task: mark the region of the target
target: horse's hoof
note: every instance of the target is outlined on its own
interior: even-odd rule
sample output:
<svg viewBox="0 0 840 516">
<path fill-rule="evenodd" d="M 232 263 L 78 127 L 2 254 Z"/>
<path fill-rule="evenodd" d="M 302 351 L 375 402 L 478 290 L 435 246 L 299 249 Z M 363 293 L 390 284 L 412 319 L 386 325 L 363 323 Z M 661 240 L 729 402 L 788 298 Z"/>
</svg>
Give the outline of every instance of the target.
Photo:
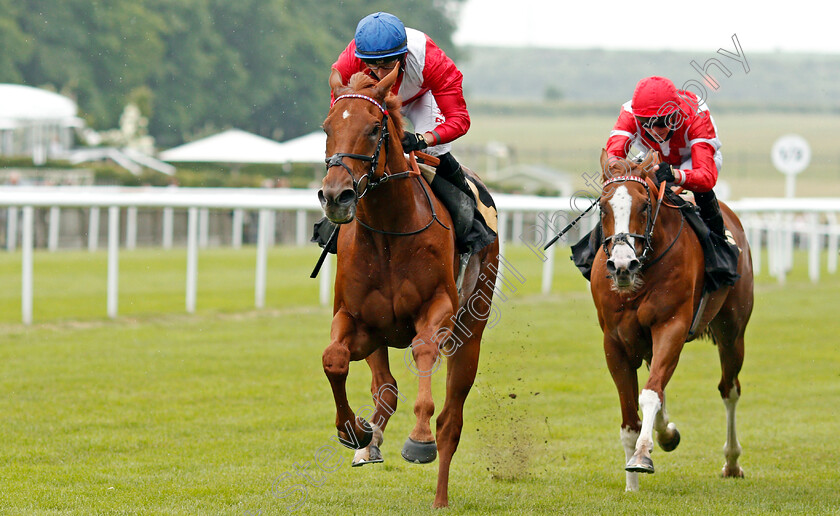
<svg viewBox="0 0 840 516">
<path fill-rule="evenodd" d="M 725 465 L 721 472 L 721 477 L 726 478 L 744 478 L 744 472 L 742 468 L 738 466 L 731 468 Z"/>
<path fill-rule="evenodd" d="M 356 450 L 365 448 L 371 443 L 373 436 L 373 431 L 370 424 L 362 418 L 357 418 L 363 431 L 357 432 L 348 425 L 350 431 L 350 435 L 346 432 L 339 430 L 337 432 L 339 442 L 345 447 Z"/>
<path fill-rule="evenodd" d="M 647 457 L 632 457 L 625 467 L 625 470 L 630 472 L 645 473 L 654 473 L 654 468 L 653 463 L 651 458 Z"/>
<path fill-rule="evenodd" d="M 424 464 L 433 462 L 436 459 L 437 453 L 436 443 L 434 441 L 426 442 L 419 442 L 409 437 L 406 441 L 402 449 L 401 456 L 407 461 L 413 463 Z"/>
<path fill-rule="evenodd" d="M 680 443 L 680 434 L 678 430 L 674 427 L 674 437 L 670 441 L 666 442 L 659 440 L 658 442 L 660 447 L 663 451 L 668 452 L 672 451 L 677 448 Z"/>
<path fill-rule="evenodd" d="M 384 459 L 378 446 L 371 444 L 368 449 L 367 458 L 363 455 L 360 457 L 358 452 L 351 465 L 353 467 L 359 467 L 367 464 L 380 463 L 384 462 Z"/>
</svg>

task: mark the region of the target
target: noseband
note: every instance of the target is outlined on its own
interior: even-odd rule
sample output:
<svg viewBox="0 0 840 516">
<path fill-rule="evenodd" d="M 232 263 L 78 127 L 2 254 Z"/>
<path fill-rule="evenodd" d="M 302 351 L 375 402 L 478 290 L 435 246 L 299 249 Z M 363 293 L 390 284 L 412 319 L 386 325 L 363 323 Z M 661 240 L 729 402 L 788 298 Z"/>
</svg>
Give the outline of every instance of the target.
<svg viewBox="0 0 840 516">
<path fill-rule="evenodd" d="M 603 249 L 608 260 L 611 256 L 608 247 L 608 242 L 613 241 L 613 246 L 622 243 L 629 245 L 629 238 L 641 238 L 644 242 L 644 248 L 641 256 L 638 258 L 640 263 L 644 264 L 649 254 L 653 249 L 652 236 L 657 215 L 659 211 L 659 204 L 655 213 L 652 217 L 651 213 L 653 201 L 649 187 L 646 181 L 642 178 L 634 176 L 618 176 L 604 183 L 604 187 L 614 183 L 632 181 L 639 183 L 644 186 L 649 201 L 646 210 L 646 228 L 644 234 L 628 233 L 618 233 L 607 237 L 603 237 L 602 244 Z M 603 229 L 603 221 L 601 225 Z"/>
<path fill-rule="evenodd" d="M 374 152 L 372 156 L 350 153 L 337 153 L 325 159 L 326 166 L 327 170 L 335 166 L 340 166 L 344 168 L 350 176 L 353 184 L 353 189 L 358 199 L 362 198 L 371 190 L 375 187 L 391 178 L 389 174 L 385 174 L 378 180 L 374 179 L 374 174 L 378 166 L 379 158 L 383 143 L 389 136 L 387 120 L 388 116 L 388 111 L 381 104 L 371 97 L 359 94 L 346 94 L 338 97 L 331 103 L 331 108 L 340 100 L 350 98 L 358 98 L 363 99 L 372 103 L 382 112 L 381 129 L 381 133 Z M 345 157 L 371 163 L 369 170 L 360 180 L 356 180 L 352 171 L 343 161 Z M 359 186 L 364 179 L 365 183 L 363 189 L 360 193 Z"/>
</svg>

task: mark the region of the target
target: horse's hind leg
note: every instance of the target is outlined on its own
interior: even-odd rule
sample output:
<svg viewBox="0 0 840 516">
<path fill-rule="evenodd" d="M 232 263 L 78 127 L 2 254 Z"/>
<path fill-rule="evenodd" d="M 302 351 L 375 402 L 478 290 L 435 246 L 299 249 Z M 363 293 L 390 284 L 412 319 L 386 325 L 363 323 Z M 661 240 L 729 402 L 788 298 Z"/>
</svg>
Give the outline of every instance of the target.
<svg viewBox="0 0 840 516">
<path fill-rule="evenodd" d="M 371 463 L 379 463 L 384 461 L 380 448 L 383 441 L 383 433 L 391 415 L 396 411 L 398 399 L 400 396 L 395 379 L 390 371 L 387 347 L 381 346 L 370 355 L 366 359 L 372 374 L 371 391 L 375 405 L 375 410 L 371 420 L 371 425 L 373 429 L 373 436 L 370 444 L 365 448 L 356 451 L 352 465 L 353 467 Z"/>
<path fill-rule="evenodd" d="M 727 430 L 724 448 L 725 462 L 721 473 L 722 477 L 744 477 L 744 471 L 737 462 L 742 450 L 736 435 L 736 406 L 741 394 L 741 388 L 737 377 L 742 367 L 744 356 L 744 332 L 742 331 L 733 341 L 727 342 L 722 339 L 716 339 L 721 363 L 722 375 L 718 388 L 721 394 L 726 410 Z"/>
<path fill-rule="evenodd" d="M 480 333 L 472 337 L 449 357 L 447 367 L 446 400 L 443 408 L 437 419 L 437 440 L 439 451 L 439 466 L 438 479 L 434 507 L 439 508 L 448 506 L 448 490 L 449 472 L 452 458 L 459 444 L 463 425 L 463 409 L 465 401 L 475 379 L 478 364 L 480 345 Z"/>
</svg>

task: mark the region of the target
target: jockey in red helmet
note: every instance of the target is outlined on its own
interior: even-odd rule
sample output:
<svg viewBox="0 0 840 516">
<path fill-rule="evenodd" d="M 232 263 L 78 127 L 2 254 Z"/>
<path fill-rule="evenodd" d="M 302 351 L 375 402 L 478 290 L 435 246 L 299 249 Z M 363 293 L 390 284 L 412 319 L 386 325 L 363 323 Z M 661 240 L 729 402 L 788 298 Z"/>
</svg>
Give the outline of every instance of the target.
<svg viewBox="0 0 840 516">
<path fill-rule="evenodd" d="M 340 73 L 345 84 L 355 72 L 365 72 L 378 81 L 398 66 L 401 72 L 391 92 L 402 97 L 402 114 L 412 122 L 415 132 L 406 132 L 403 139 L 403 147 L 406 152 L 424 149 L 441 160 L 436 173 L 451 182 L 470 197 L 473 197 L 459 164 L 451 155 L 451 142 L 465 134 L 469 128 L 470 121 L 462 88 L 462 75 L 453 62 L 425 33 L 404 26 L 397 16 L 383 12 L 378 12 L 362 18 L 357 27 L 355 36 L 333 65 Z"/>
<path fill-rule="evenodd" d="M 693 192 L 702 217 L 712 231 L 725 238 L 724 222 L 713 189 L 722 166 L 721 146 L 714 121 L 706 105 L 693 93 L 677 89 L 669 79 L 653 75 L 638 82 L 631 101 L 625 103 L 607 142 L 606 150 L 608 155 L 626 158 L 631 145 L 642 151 L 655 150 L 662 155 L 662 163 L 654 167 L 657 180 L 675 184 Z"/>
</svg>

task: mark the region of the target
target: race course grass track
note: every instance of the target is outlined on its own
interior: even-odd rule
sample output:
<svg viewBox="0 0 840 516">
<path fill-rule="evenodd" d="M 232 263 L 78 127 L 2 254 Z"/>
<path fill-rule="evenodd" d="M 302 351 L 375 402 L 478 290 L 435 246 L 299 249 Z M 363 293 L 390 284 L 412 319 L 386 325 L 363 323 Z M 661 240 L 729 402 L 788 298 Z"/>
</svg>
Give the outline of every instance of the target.
<svg viewBox="0 0 840 516">
<path fill-rule="evenodd" d="M 719 368 L 716 350 L 706 341 L 687 345 L 668 391 L 670 416 L 683 435 L 680 447 L 670 454 L 654 449 L 655 475 L 640 478 L 640 493 L 624 493 L 623 451 L 619 442 L 620 416 L 616 392 L 606 368 L 594 308 L 585 282 L 566 260 L 567 249 L 559 250 L 552 293 L 539 295 L 540 262 L 527 249 L 513 247 L 505 255 L 527 281 L 499 307 L 500 322 L 486 334 L 476 386 L 467 401 L 463 437 L 453 463 L 450 485 L 450 510 L 440 513 L 430 510 L 438 465 L 411 465 L 400 459 L 400 448 L 411 427 L 416 383 L 395 349 L 390 360 L 406 403 L 401 403 L 385 434 L 384 464 L 350 469 L 351 452 L 334 444 L 334 404 L 319 358 L 328 341 L 330 311 L 317 306 L 317 283 L 307 278 L 317 252 L 313 249 L 275 248 L 269 258 L 269 288 L 265 310 L 253 311 L 254 250 L 201 250 L 197 314 L 184 314 L 184 251 L 141 250 L 121 253 L 120 318 L 105 319 L 105 253 L 35 253 L 35 325 L 20 325 L 20 255 L 0 253 L 0 496 L 0 514 L 51 515 L 101 514 L 204 515 L 284 514 L 296 504 L 298 514 L 835 514 L 840 514 L 840 361 L 838 308 L 840 275 L 825 275 L 817 286 L 808 282 L 804 255 L 797 255 L 796 267 L 783 286 L 765 275 L 758 279 L 756 305 L 748 335 L 738 421 L 745 480 L 720 479 L 725 413 L 717 391 Z M 351 402 L 356 409 L 369 402 L 367 364 L 353 363 L 348 384 Z M 440 377 L 434 386 L 438 411 L 444 400 Z M 326 473 L 313 466 L 316 460 L 341 467 Z"/>
</svg>

